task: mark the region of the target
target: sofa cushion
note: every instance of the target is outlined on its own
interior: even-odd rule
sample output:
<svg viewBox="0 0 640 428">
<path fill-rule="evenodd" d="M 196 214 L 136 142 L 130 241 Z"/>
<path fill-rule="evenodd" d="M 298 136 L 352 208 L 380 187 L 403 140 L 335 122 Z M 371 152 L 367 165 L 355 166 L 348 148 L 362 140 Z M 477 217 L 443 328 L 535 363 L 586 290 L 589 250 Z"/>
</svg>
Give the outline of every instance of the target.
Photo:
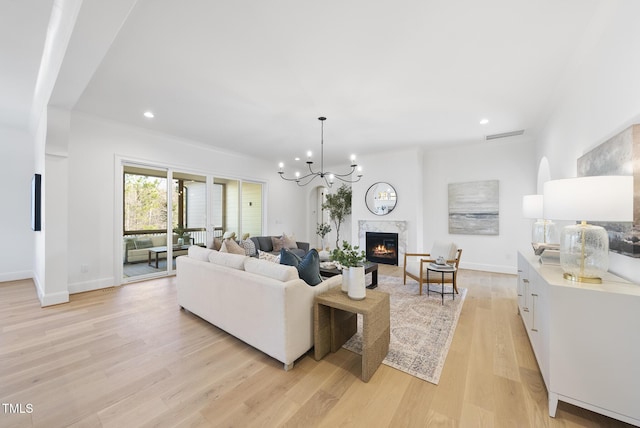
<svg viewBox="0 0 640 428">
<path fill-rule="evenodd" d="M 257 239 L 259 243 L 258 249 L 265 252 L 271 252 L 273 251 L 273 247 L 272 240 L 270 236 L 258 236 Z"/>
<path fill-rule="evenodd" d="M 292 266 L 297 268 L 301 261 L 301 257 L 289 250 L 283 247 L 280 252 L 280 264 Z"/>
<path fill-rule="evenodd" d="M 135 243 L 135 239 L 133 238 L 126 238 L 125 241 L 125 246 L 126 250 L 131 250 L 136 248 Z"/>
<path fill-rule="evenodd" d="M 143 249 L 150 248 L 154 246 L 152 239 L 148 238 L 139 238 L 139 239 L 134 240 L 136 249 Z"/>
<path fill-rule="evenodd" d="M 280 255 L 281 264 L 293 266 L 297 269 L 299 277 L 309 285 L 314 286 L 322 282 L 322 279 L 320 275 L 320 262 L 317 250 L 313 249 L 306 254 L 302 259 L 288 249 L 282 249 Z"/>
<path fill-rule="evenodd" d="M 274 254 L 258 250 L 259 258 L 260 259 L 279 264 L 280 262 L 280 255 L 274 255 Z"/>
<path fill-rule="evenodd" d="M 208 242 L 207 247 L 207 248 L 219 251 L 222 245 L 222 241 L 219 238 L 215 237 Z"/>
<path fill-rule="evenodd" d="M 299 278 L 298 270 L 294 267 L 280 264 L 273 263 L 268 261 L 250 257 L 245 260 L 244 265 L 245 271 L 257 274 L 284 282 L 297 279 Z"/>
<path fill-rule="evenodd" d="M 244 262 L 248 257 L 244 255 L 240 255 L 231 253 L 225 253 L 218 251 L 211 251 L 208 257 L 210 262 L 219 265 L 240 270 L 244 270 Z"/>
<path fill-rule="evenodd" d="M 195 259 L 202 261 L 208 262 L 209 260 L 209 254 L 215 250 L 205 248 L 198 246 L 193 245 L 195 246 L 190 246 L 188 249 L 188 256 Z"/>
<path fill-rule="evenodd" d="M 231 253 L 241 255 L 246 255 L 245 252 L 244 248 L 239 246 L 233 239 L 225 239 L 222 244 L 221 249 L 220 247 L 220 252 L 227 253 Z"/>
<path fill-rule="evenodd" d="M 284 248 L 293 249 L 294 249 L 298 248 L 297 241 L 296 243 L 295 237 L 290 237 L 283 233 L 282 238 Z"/>
<path fill-rule="evenodd" d="M 165 246 L 167 245 L 167 241 L 166 234 L 162 234 L 160 235 L 156 235 L 151 237 L 151 240 L 153 245 L 151 246 Z M 174 244 L 178 241 L 177 240 L 173 242 Z"/>
<path fill-rule="evenodd" d="M 320 265 L 319 255 L 316 249 L 311 249 L 302 259 L 300 263 L 297 268 L 299 273 L 300 278 L 304 280 L 308 285 L 314 286 L 321 283 L 322 279 L 320 275 L 319 265 Z"/>
<path fill-rule="evenodd" d="M 248 239 L 245 239 L 240 242 L 240 246 L 242 246 L 243 247 L 245 251 L 245 255 L 250 256 L 254 256 L 258 253 L 257 252 L 255 244 L 252 240 Z"/>
<path fill-rule="evenodd" d="M 285 247 L 283 238 L 281 236 L 275 237 L 277 236 L 273 236 L 271 237 L 272 245 L 272 251 L 275 252 L 280 252 L 281 248 L 287 248 Z"/>
</svg>

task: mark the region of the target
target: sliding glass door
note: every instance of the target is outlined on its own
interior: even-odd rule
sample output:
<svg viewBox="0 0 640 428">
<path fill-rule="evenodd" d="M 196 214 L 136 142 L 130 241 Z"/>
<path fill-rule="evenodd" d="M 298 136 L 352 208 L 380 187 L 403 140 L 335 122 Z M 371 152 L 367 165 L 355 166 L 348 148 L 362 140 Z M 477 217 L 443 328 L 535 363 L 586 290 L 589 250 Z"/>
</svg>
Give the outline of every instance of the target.
<svg viewBox="0 0 640 428">
<path fill-rule="evenodd" d="M 259 183 L 192 173 L 166 168 L 123 162 L 122 187 L 122 278 L 123 282 L 170 274 L 175 271 L 175 257 L 186 254 L 190 245 L 207 246 L 213 237 L 222 237 L 225 232 L 235 233 L 238 239 L 248 232 L 251 236 L 261 236 L 263 224 L 263 184 Z"/>
<path fill-rule="evenodd" d="M 168 174 L 168 170 L 134 165 L 124 165 L 123 174 L 123 268 L 122 272 L 124 280 L 151 275 L 167 271 L 166 259 L 167 255 L 167 232 L 169 221 Z"/>
</svg>

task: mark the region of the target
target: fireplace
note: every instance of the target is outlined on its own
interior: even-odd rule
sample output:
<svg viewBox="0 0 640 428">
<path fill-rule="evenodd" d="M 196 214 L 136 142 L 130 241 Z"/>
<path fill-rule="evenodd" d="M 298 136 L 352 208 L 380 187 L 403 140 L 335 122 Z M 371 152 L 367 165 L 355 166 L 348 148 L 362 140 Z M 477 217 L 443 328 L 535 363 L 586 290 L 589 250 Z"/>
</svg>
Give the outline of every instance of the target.
<svg viewBox="0 0 640 428">
<path fill-rule="evenodd" d="M 393 265 L 398 265 L 398 233 L 373 232 L 366 232 L 366 260 L 377 263 Z"/>
</svg>

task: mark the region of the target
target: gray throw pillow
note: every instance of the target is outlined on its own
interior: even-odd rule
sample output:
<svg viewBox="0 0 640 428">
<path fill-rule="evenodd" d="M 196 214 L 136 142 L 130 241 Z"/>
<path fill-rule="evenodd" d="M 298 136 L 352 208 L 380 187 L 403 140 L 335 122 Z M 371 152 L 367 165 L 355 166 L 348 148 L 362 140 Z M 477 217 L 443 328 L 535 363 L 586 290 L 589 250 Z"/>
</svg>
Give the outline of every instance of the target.
<svg viewBox="0 0 640 428">
<path fill-rule="evenodd" d="M 269 236 L 261 236 L 257 237 L 259 244 L 259 245 L 258 249 L 265 252 L 269 252 L 273 251 L 273 247 L 271 237 Z"/>
</svg>

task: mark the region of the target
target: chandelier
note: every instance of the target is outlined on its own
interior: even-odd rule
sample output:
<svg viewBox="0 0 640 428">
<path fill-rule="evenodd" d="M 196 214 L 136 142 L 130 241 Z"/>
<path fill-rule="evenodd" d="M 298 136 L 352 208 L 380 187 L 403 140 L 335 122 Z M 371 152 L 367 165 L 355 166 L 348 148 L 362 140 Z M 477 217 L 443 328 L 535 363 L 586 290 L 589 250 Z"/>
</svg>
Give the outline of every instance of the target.
<svg viewBox="0 0 640 428">
<path fill-rule="evenodd" d="M 304 186 L 310 183 L 317 177 L 324 179 L 326 186 L 331 188 L 336 178 L 345 183 L 354 183 L 359 181 L 362 176 L 362 168 L 355 163 L 355 155 L 351 155 L 350 162 L 350 171 L 344 174 L 339 174 L 324 170 L 324 153 L 323 132 L 324 122 L 327 117 L 319 117 L 318 119 L 321 123 L 321 146 L 320 171 L 314 171 L 312 167 L 314 162 L 311 160 L 312 152 L 308 150 L 306 163 L 310 172 L 303 175 L 297 170 L 294 178 L 288 178 L 284 176 L 284 163 L 279 162 L 279 174 L 282 179 L 289 181 L 295 181 L 300 186 Z"/>
</svg>

